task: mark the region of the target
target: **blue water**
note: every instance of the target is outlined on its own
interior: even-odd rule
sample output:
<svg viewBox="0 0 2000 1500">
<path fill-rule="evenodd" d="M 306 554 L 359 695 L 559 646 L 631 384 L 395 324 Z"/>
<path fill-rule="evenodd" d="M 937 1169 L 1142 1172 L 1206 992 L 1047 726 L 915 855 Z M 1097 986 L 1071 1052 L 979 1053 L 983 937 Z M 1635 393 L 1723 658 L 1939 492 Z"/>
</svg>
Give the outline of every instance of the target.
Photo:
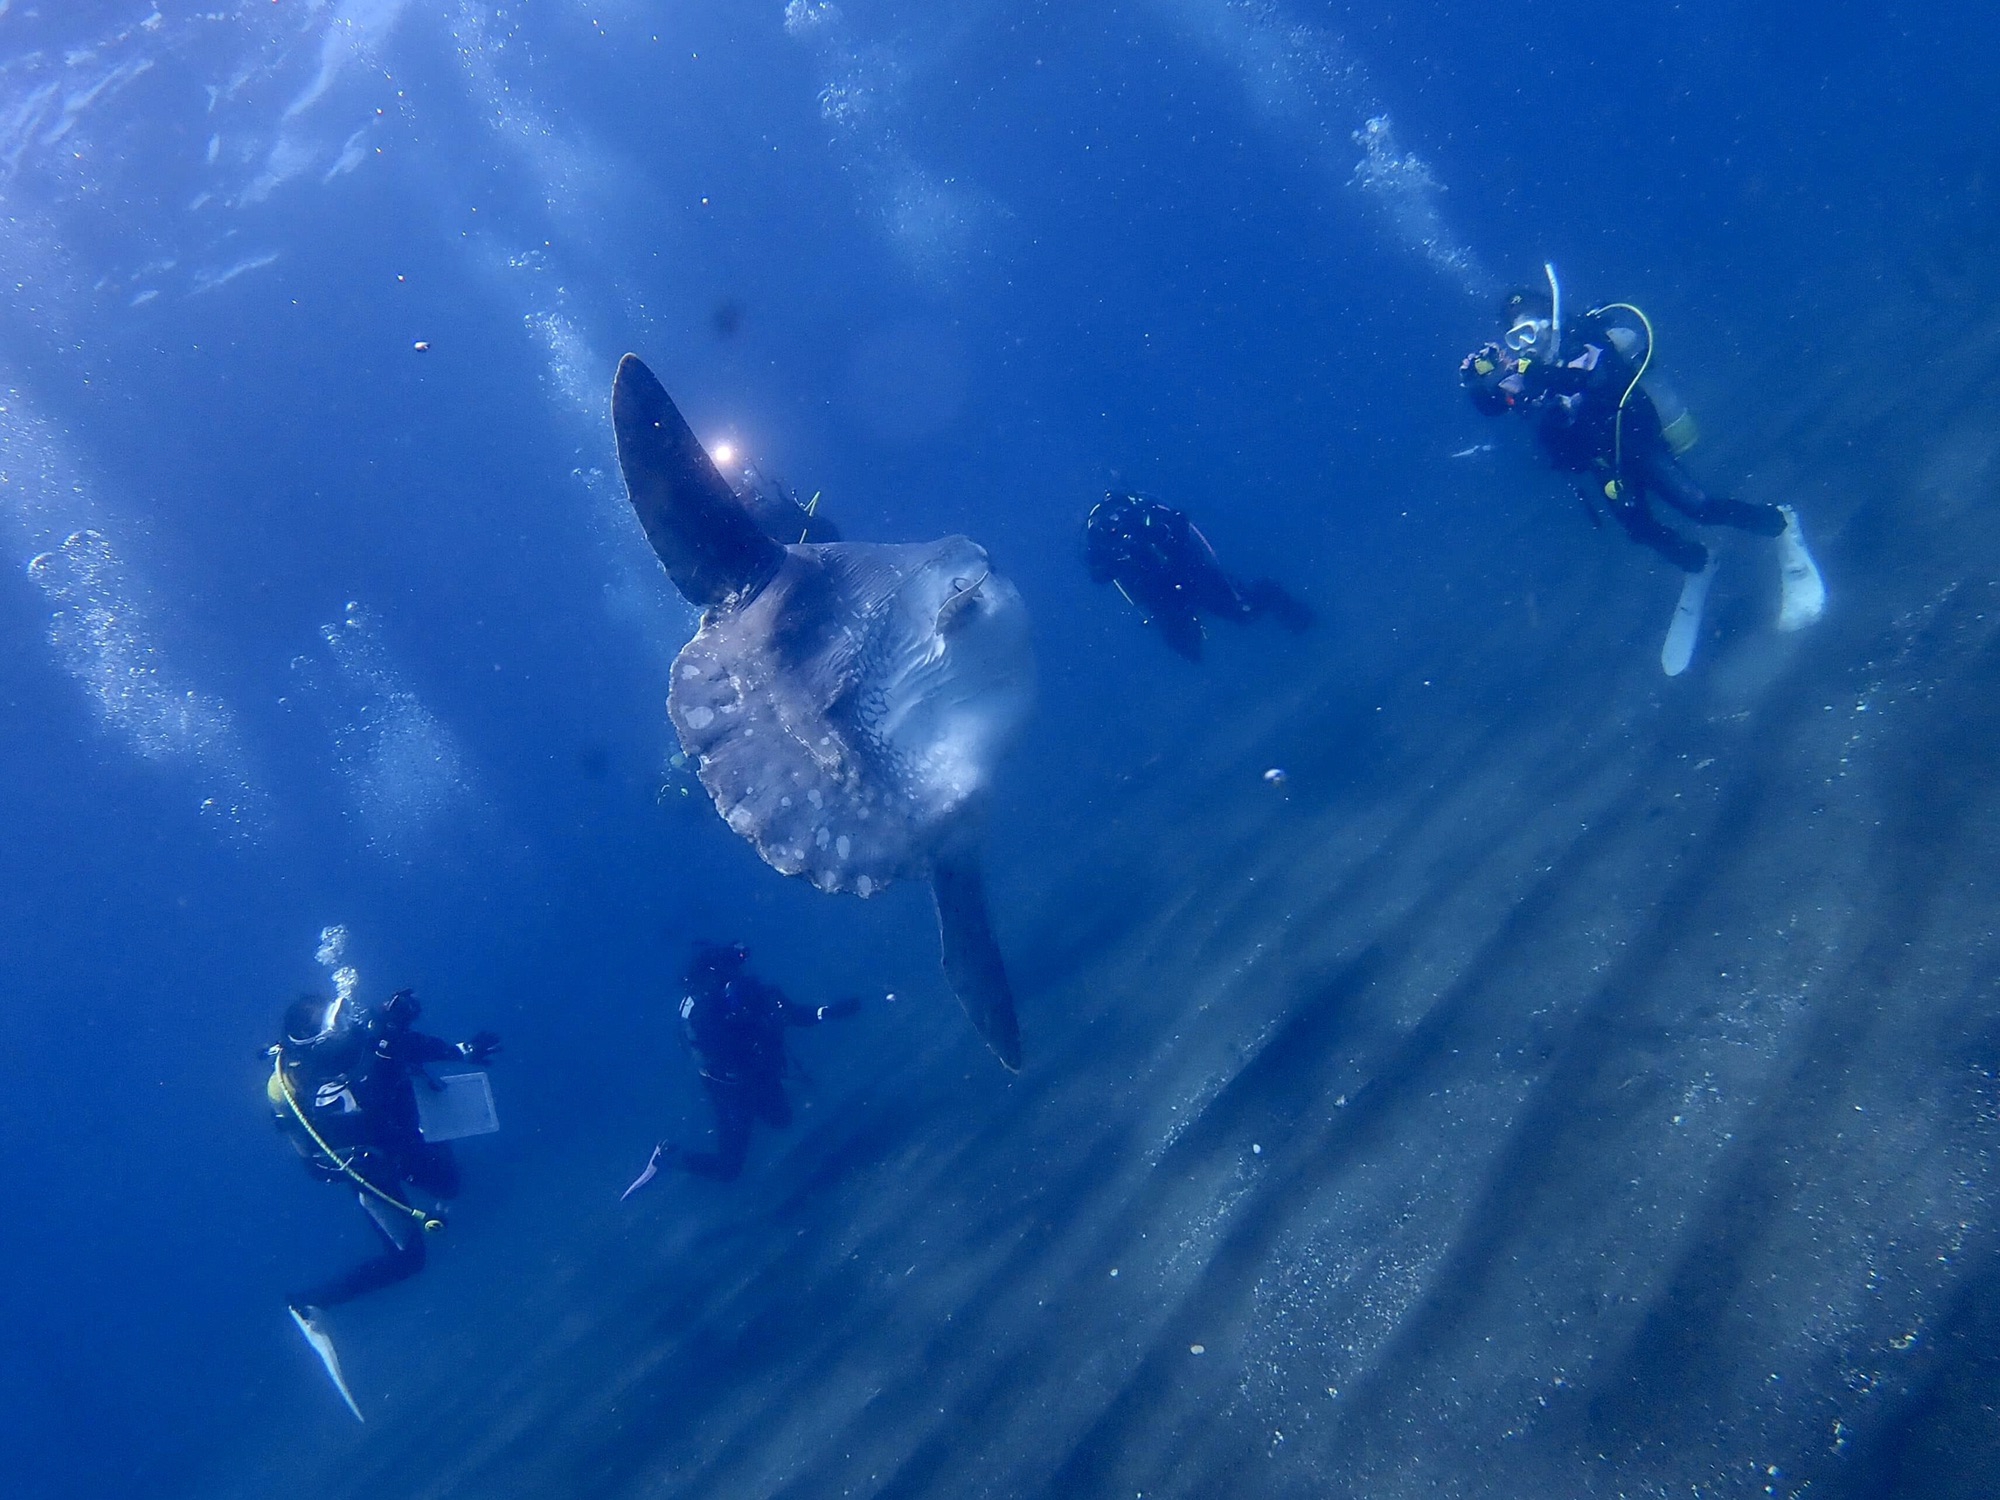
<svg viewBox="0 0 2000 1500">
<path fill-rule="evenodd" d="M 1359 6 L 1176 0 L 1046 5 L 585 0 L 0 0 L 0 600 L 7 1045 L 0 1047 L 0 1451 L 9 1495 L 631 1495 L 1972 1496 L 1992 1493 L 1996 1383 L 2000 662 L 2000 135 L 1985 6 Z M 667 667 L 692 628 L 626 507 L 606 413 L 611 369 L 627 349 L 649 360 L 707 441 L 732 441 L 868 540 L 976 537 L 1035 614 L 1042 699 L 987 816 L 993 915 L 1020 993 L 1027 1072 L 1005 1078 L 944 989 L 921 891 L 856 903 L 781 879 L 668 776 Z M 1678 585 L 1462 402 L 1455 364 L 1549 258 L 1575 301 L 1638 300 L 1707 436 L 1690 461 L 1721 490 L 1798 506 L 1833 595 L 1825 622 L 1781 639 L 1762 544 L 1729 541 L 1694 670 L 1669 683 L 1656 657 Z M 364 1222 L 270 1130 L 261 1053 L 338 923 L 367 998 L 412 985 L 441 1034 L 501 1031 L 499 1136 L 465 1144 L 466 1191 L 422 1278 L 339 1311 L 333 1324 L 368 1425 L 343 1410 L 283 1314 L 285 1290 L 365 1252 Z M 668 999 L 692 940 L 740 938 L 798 999 L 869 996 L 862 1018 L 801 1040 L 800 1118 L 728 1189 L 674 1179 L 618 1204 L 653 1141 L 706 1123 Z M 1284 578 L 1320 613 L 1312 635 L 1218 628 L 1200 669 L 1173 659 L 1079 564 L 1079 518 L 1112 485 L 1186 505 L 1233 567 Z"/>
</svg>

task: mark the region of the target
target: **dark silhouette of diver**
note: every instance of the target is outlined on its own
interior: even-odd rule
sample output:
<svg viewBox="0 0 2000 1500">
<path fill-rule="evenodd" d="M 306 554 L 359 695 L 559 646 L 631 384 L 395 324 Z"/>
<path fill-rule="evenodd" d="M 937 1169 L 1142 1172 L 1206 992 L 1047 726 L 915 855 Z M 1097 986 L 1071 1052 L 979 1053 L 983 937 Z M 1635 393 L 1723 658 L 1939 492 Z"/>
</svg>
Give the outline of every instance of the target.
<svg viewBox="0 0 2000 1500">
<path fill-rule="evenodd" d="M 1577 493 L 1596 524 L 1601 504 L 1634 540 L 1654 550 L 1686 573 L 1700 573 L 1711 561 L 1707 547 L 1663 523 L 1650 504 L 1656 497 L 1697 524 L 1726 526 L 1774 539 L 1786 531 L 1789 517 L 1783 508 L 1708 495 L 1680 463 L 1652 397 L 1640 382 L 1651 359 L 1651 326 L 1637 309 L 1621 303 L 1560 322 L 1553 291 L 1516 290 L 1502 304 L 1508 326 L 1502 338 L 1467 355 L 1460 365 L 1461 381 L 1477 410 L 1493 416 L 1514 410 L 1529 419 L 1544 458 L 1554 469 L 1578 476 Z"/>
<path fill-rule="evenodd" d="M 679 1013 L 715 1118 L 716 1145 L 713 1152 L 687 1152 L 668 1142 L 655 1152 L 654 1166 L 674 1165 L 690 1174 L 718 1181 L 734 1181 L 744 1166 L 753 1125 L 759 1121 L 779 1130 L 789 1125 L 793 1114 L 783 1086 L 790 1067 L 785 1030 L 850 1017 L 860 1010 L 860 1000 L 846 997 L 815 1008 L 795 1004 L 780 990 L 748 972 L 748 951 L 744 946 L 700 943 L 684 976 Z"/>
<path fill-rule="evenodd" d="M 457 1196 L 460 1173 L 450 1144 L 425 1142 L 420 1131 L 415 1086 L 427 1064 L 446 1061 L 486 1062 L 500 1049 L 497 1035 L 483 1031 L 456 1045 L 412 1029 L 421 1009 L 414 993 L 403 989 L 375 1009 L 317 996 L 301 997 L 286 1012 L 283 1040 L 269 1050 L 275 1062 L 267 1090 L 278 1128 L 292 1141 L 314 1179 L 350 1187 L 386 1247 L 382 1255 L 287 1299 L 302 1328 L 315 1333 L 314 1314 L 415 1275 L 425 1266 L 425 1232 L 442 1227 L 441 1217 L 408 1201 L 412 1187 L 440 1202 Z"/>
<path fill-rule="evenodd" d="M 1137 494 L 1111 492 L 1091 510 L 1084 523 L 1086 566 L 1094 583 L 1111 583 L 1141 612 L 1143 623 L 1156 626 L 1172 650 L 1194 662 L 1201 658 L 1204 641 L 1202 614 L 1246 624 L 1268 613 L 1296 634 L 1313 623 L 1313 613 L 1274 581 L 1263 577 L 1243 584 L 1224 571 L 1210 543 L 1184 512 Z"/>
</svg>

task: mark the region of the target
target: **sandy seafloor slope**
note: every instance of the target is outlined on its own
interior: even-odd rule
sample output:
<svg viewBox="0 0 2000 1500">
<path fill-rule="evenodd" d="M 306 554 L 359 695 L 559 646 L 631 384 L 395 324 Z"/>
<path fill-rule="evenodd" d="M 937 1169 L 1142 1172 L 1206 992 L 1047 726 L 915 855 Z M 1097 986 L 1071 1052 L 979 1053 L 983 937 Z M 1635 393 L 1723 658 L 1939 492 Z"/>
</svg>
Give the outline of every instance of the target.
<svg viewBox="0 0 2000 1500">
<path fill-rule="evenodd" d="M 1980 1496 L 2000 1455 L 1993 1146 L 2000 1123 L 2000 952 L 1993 935 L 2000 820 L 2000 522 L 1993 510 L 1997 328 L 1901 356 L 1923 380 L 1796 392 L 1749 495 L 1804 500 L 1836 605 L 1804 639 L 1771 635 L 1769 558 L 1732 550 L 1696 671 L 1669 683 L 1655 666 L 1670 586 L 1622 544 L 1576 550 L 1587 562 L 1531 599 L 1501 583 L 1433 625 L 1432 670 L 1356 704 L 1365 669 L 1332 653 L 1291 698 L 1219 717 L 1179 755 L 1135 768 L 1123 802 L 1044 871 L 1005 866 L 996 876 L 1024 993 L 1030 1070 L 1008 1085 L 951 1037 L 884 1071 L 822 1084 L 783 1155 L 763 1145 L 738 1196 L 675 1182 L 621 1214 L 594 1180 L 540 1210 L 545 1229 L 425 1278 L 424 1301 L 344 1325 L 351 1373 L 373 1393 L 367 1429 L 348 1427 L 307 1371 L 242 1453 L 222 1455 L 213 1492 L 337 1496 L 1478 1496 Z M 1324 763 L 1294 756 L 1286 797 L 1257 780 L 1275 741 L 1324 745 Z"/>
</svg>

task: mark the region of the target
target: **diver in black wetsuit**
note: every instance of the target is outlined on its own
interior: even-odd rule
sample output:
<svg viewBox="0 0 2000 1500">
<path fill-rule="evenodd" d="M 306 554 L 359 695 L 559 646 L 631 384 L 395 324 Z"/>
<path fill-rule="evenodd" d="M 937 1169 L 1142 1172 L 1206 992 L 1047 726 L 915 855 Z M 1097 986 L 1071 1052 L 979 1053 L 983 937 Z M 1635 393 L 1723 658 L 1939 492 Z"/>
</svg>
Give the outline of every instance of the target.
<svg viewBox="0 0 2000 1500">
<path fill-rule="evenodd" d="M 1143 622 L 1157 626 L 1170 648 L 1190 660 L 1200 660 L 1204 639 L 1200 616 L 1205 613 L 1244 624 L 1268 613 L 1294 633 L 1305 631 L 1313 621 L 1312 611 L 1269 578 L 1239 583 L 1223 570 L 1209 542 L 1183 512 L 1139 495 L 1111 492 L 1091 510 L 1084 523 L 1086 566 L 1094 583 L 1111 583 L 1142 613 Z"/>
<path fill-rule="evenodd" d="M 1787 529 L 1787 517 L 1782 508 L 1708 495 L 1678 461 L 1653 400 L 1639 381 L 1650 358 L 1651 331 L 1641 314 L 1630 322 L 1610 315 L 1615 311 L 1638 312 L 1620 305 L 1557 322 L 1553 295 L 1519 289 L 1502 306 L 1509 323 L 1502 340 L 1486 344 L 1462 360 L 1459 376 L 1476 408 L 1491 416 L 1513 410 L 1531 419 L 1541 452 L 1553 468 L 1579 476 L 1577 491 L 1595 523 L 1602 503 L 1632 539 L 1651 548 L 1687 573 L 1700 573 L 1711 561 L 1707 547 L 1664 524 L 1651 508 L 1655 497 L 1698 524 L 1727 526 L 1775 539 Z"/>
<path fill-rule="evenodd" d="M 741 1175 L 754 1122 L 781 1129 L 791 1124 L 792 1111 L 783 1086 L 790 1064 L 784 1035 L 787 1028 L 812 1026 L 857 1014 L 861 1001 L 846 997 L 815 1008 L 793 1004 L 782 991 L 747 972 L 748 950 L 739 944 L 727 945 L 699 944 L 684 978 L 679 1013 L 715 1116 L 716 1150 L 694 1154 L 664 1142 L 655 1160 L 711 1180 L 730 1181 Z"/>
<path fill-rule="evenodd" d="M 456 1045 L 412 1029 L 421 1009 L 414 993 L 403 989 L 375 1009 L 308 995 L 287 1009 L 284 1040 L 271 1049 L 275 1067 L 267 1089 L 278 1126 L 298 1150 L 315 1179 L 350 1187 L 387 1247 L 380 1256 L 288 1299 L 302 1326 L 311 1330 L 315 1313 L 416 1275 L 426 1263 L 425 1233 L 443 1220 L 408 1201 L 411 1186 L 439 1201 L 454 1198 L 459 1190 L 459 1170 L 450 1144 L 425 1142 L 420 1131 L 415 1086 L 429 1063 L 448 1061 L 487 1062 L 499 1049 L 499 1037 L 485 1030 Z"/>
</svg>

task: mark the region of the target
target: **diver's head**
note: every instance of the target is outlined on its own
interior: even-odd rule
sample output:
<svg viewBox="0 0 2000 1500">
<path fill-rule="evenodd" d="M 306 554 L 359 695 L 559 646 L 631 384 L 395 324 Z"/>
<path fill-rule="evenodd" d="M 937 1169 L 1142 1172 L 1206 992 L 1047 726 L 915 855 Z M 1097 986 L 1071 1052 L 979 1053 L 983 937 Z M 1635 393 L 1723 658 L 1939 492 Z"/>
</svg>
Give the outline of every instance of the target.
<svg viewBox="0 0 2000 1500">
<path fill-rule="evenodd" d="M 307 994 L 300 997 L 287 1008 L 284 1019 L 284 1034 L 286 1041 L 299 1046 L 307 1046 L 323 1041 L 332 1031 L 340 1003 L 319 995 Z"/>
<path fill-rule="evenodd" d="M 1508 294 L 1501 305 L 1505 327 L 1502 342 L 1508 351 L 1520 358 L 1551 359 L 1555 354 L 1554 312 L 1552 300 L 1548 292 L 1527 288 L 1518 288 Z"/>
<path fill-rule="evenodd" d="M 421 1013 L 421 1005 L 413 990 L 401 989 L 390 996 L 379 1009 L 379 1014 L 385 1026 L 395 1030 L 406 1030 L 415 1024 Z"/>
</svg>

